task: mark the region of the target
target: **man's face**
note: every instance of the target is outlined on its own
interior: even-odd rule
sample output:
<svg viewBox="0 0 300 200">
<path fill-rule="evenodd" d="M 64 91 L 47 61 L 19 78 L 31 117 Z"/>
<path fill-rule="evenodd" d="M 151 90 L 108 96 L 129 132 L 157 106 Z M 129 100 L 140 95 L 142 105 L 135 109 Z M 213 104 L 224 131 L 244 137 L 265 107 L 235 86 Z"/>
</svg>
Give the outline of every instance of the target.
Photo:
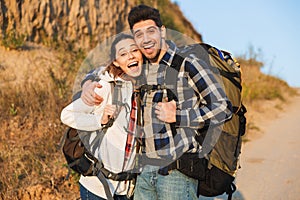
<svg viewBox="0 0 300 200">
<path fill-rule="evenodd" d="M 150 60 L 150 62 L 155 63 L 157 62 L 162 48 L 162 37 L 164 37 L 164 28 L 163 26 L 163 30 L 157 26 L 153 20 L 144 20 L 146 21 L 141 21 L 137 23 L 133 26 L 133 33 L 135 41 L 138 46 L 146 58 Z"/>
</svg>

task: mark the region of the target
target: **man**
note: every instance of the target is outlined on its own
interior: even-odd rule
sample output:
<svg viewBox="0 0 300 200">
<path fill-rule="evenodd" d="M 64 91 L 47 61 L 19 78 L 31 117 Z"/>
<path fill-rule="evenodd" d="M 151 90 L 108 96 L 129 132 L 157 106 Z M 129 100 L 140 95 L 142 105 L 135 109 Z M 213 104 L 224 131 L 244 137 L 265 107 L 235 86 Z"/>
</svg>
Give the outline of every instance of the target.
<svg viewBox="0 0 300 200">
<path fill-rule="evenodd" d="M 143 121 L 144 135 L 143 158 L 148 158 L 149 164 L 146 163 L 141 174 L 137 178 L 134 199 L 138 200 L 143 199 L 198 199 L 197 192 L 197 187 L 198 181 L 185 175 L 177 170 L 168 167 L 172 160 L 177 159 L 185 152 L 197 152 L 199 148 L 194 138 L 197 129 L 206 128 L 210 123 L 217 124 L 222 123 L 231 116 L 231 105 L 221 87 L 217 82 L 205 62 L 197 58 L 188 55 L 178 67 L 179 72 L 175 78 L 177 88 L 174 88 L 177 92 L 175 100 L 169 99 L 165 89 L 152 90 L 145 93 L 143 97 Z M 144 5 L 133 7 L 129 14 L 128 21 L 135 40 L 138 46 L 146 58 L 143 84 L 152 85 L 166 85 L 166 71 L 172 64 L 175 55 L 180 51 L 172 41 L 166 41 L 166 27 L 161 23 L 160 15 L 158 10 Z M 93 91 L 88 89 L 96 86 L 88 80 L 84 85 L 82 95 L 85 102 L 91 105 L 95 101 Z"/>
</svg>

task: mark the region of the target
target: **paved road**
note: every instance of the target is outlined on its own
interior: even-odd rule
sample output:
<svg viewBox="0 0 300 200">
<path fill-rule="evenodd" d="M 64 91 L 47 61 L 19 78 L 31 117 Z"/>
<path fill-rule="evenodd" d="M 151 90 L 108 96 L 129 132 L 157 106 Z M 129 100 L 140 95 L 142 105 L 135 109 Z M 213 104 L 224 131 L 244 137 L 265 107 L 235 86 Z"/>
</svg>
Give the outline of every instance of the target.
<svg viewBox="0 0 300 200">
<path fill-rule="evenodd" d="M 242 168 L 239 173 L 237 178 L 237 182 L 240 194 L 244 197 L 240 199 L 251 200 L 280 200 L 299 200 L 300 190 L 300 98 L 299 96 L 294 99 L 291 105 L 288 106 L 285 112 L 281 113 L 278 118 L 267 124 L 264 128 L 265 131 L 262 137 L 245 145 L 242 158 Z"/>
<path fill-rule="evenodd" d="M 238 190 L 235 194 L 233 199 L 238 200 L 300 200 L 300 96 L 293 99 L 293 101 L 277 118 L 269 122 L 263 127 L 264 131 L 263 135 L 259 138 L 245 144 L 243 150 L 241 160 L 241 168 L 237 176 L 236 183 L 238 187 Z M 226 199 L 225 195 L 213 199 Z M 212 199 L 200 197 L 200 200 L 205 199 Z"/>
</svg>

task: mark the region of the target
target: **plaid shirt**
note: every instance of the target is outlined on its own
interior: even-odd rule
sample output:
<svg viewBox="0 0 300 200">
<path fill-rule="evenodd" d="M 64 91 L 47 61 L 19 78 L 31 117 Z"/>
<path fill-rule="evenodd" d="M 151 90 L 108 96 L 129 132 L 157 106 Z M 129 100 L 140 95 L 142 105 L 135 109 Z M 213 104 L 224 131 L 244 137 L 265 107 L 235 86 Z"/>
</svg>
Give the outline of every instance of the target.
<svg viewBox="0 0 300 200">
<path fill-rule="evenodd" d="M 212 124 L 221 124 L 231 117 L 231 104 L 220 85 L 209 68 L 206 63 L 192 55 L 185 57 L 180 67 L 177 79 L 177 98 L 178 98 L 176 114 L 176 133 L 172 132 L 170 124 L 159 121 L 154 113 L 157 102 L 161 102 L 163 98 L 167 96 L 166 90 L 160 90 L 152 91 L 153 94 L 145 93 L 143 98 L 144 100 L 144 108 L 151 106 L 151 117 L 152 131 L 150 128 L 144 127 L 145 135 L 153 134 L 153 137 L 146 137 L 145 140 L 153 140 L 155 152 L 147 152 L 147 146 L 145 153 L 148 157 L 155 158 L 160 158 L 170 160 L 175 160 L 185 152 L 197 152 L 199 147 L 193 136 L 197 135 L 197 130 L 208 126 Z M 157 85 L 165 85 L 166 76 L 166 69 L 171 66 L 175 54 L 180 53 L 179 50 L 172 41 L 168 41 L 169 48 L 163 57 L 160 61 L 156 77 Z M 145 77 L 148 78 L 150 64 L 146 61 Z M 152 101 L 152 105 L 148 103 Z"/>
<path fill-rule="evenodd" d="M 128 167 L 126 166 L 129 160 L 136 149 L 136 137 L 137 139 L 140 135 L 135 136 L 137 135 L 135 134 L 140 134 L 139 131 L 140 130 L 137 124 L 138 124 L 137 117 L 138 119 L 138 112 L 137 97 L 138 93 L 135 91 L 134 91 L 131 98 L 131 108 L 129 121 L 127 129 L 127 138 L 125 147 L 125 151 L 124 168 Z"/>
</svg>

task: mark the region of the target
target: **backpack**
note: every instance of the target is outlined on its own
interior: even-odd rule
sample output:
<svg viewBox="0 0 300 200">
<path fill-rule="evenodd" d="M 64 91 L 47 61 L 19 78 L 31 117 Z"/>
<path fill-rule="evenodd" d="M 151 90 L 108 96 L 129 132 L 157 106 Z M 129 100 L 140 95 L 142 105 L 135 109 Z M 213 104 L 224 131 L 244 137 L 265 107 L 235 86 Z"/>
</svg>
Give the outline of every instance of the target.
<svg viewBox="0 0 300 200">
<path fill-rule="evenodd" d="M 91 150 L 94 154 L 94 151 L 101 142 L 108 128 L 112 126 L 115 118 L 110 118 L 109 122 L 100 130 L 94 131 L 89 131 L 77 130 L 73 128 L 68 127 L 62 138 L 61 143 L 62 151 L 64 156 L 66 160 L 69 171 L 66 180 L 69 176 L 71 171 L 72 170 L 84 176 L 97 176 L 103 185 L 105 190 L 106 195 L 108 199 L 113 199 L 113 196 L 110 191 L 106 178 L 108 178 L 116 181 L 135 180 L 137 173 L 126 172 L 114 173 L 105 168 L 101 161 L 96 158 L 92 155 Z M 118 81 L 112 83 L 112 90 L 113 96 L 112 101 L 113 105 L 122 105 L 121 100 L 121 88 L 120 90 L 122 84 Z M 85 142 L 83 141 L 91 141 L 92 133 L 97 135 L 92 141 L 93 142 L 88 142 L 90 146 L 89 150 L 84 146 Z M 80 92 L 74 96 L 80 97 Z"/>
<path fill-rule="evenodd" d="M 167 89 L 168 101 L 177 100 L 177 78 L 179 69 L 186 56 L 191 55 L 201 59 L 207 63 L 225 92 L 233 107 L 233 114 L 231 119 L 226 121 L 222 127 L 215 128 L 222 128 L 220 136 L 212 148 L 205 157 L 199 155 L 194 153 L 185 153 L 177 160 L 169 165 L 167 169 L 176 169 L 188 176 L 193 178 L 198 179 L 198 195 L 212 197 L 220 195 L 224 193 L 228 193 L 228 199 L 231 199 L 233 193 L 236 189 L 234 182 L 235 176 L 238 166 L 238 161 L 241 150 L 242 137 L 245 133 L 246 117 L 245 119 L 246 107 L 242 104 L 241 93 L 242 90 L 240 65 L 232 58 L 230 53 L 223 51 L 204 43 L 187 45 L 183 47 L 179 47 L 179 54 L 175 54 L 171 66 L 166 69 L 165 81 L 165 85 L 170 85 L 174 89 Z M 196 141 L 201 145 L 204 145 L 205 136 L 208 136 L 205 129 L 200 129 L 195 137 Z M 156 90 L 157 86 L 142 85 L 141 88 L 145 92 L 149 90 Z"/>
</svg>

